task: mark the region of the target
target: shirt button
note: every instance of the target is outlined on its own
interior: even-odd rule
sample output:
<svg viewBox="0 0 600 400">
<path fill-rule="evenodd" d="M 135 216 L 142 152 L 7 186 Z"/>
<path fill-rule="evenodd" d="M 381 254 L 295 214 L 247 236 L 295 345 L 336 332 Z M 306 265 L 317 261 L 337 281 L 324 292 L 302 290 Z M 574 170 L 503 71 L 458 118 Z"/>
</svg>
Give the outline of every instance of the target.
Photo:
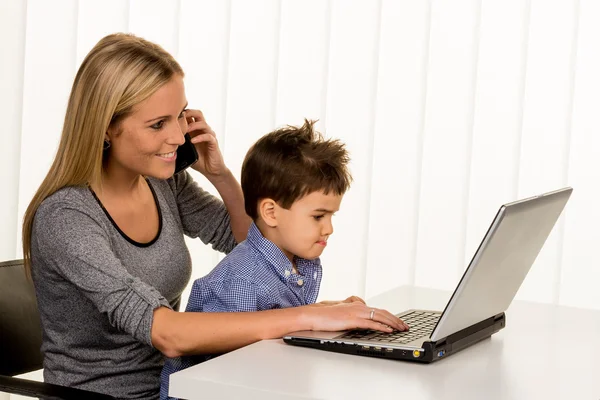
<svg viewBox="0 0 600 400">
<path fill-rule="evenodd" d="M 299 279 L 297 282 L 298 285 L 301 286 L 302 286 L 304 282 L 303 281 L 302 279 Z"/>
<path fill-rule="evenodd" d="M 316 280 L 317 279 L 317 275 L 316 271 L 313 275 L 313 279 Z"/>
<path fill-rule="evenodd" d="M 291 272 L 289 270 L 285 270 L 285 276 L 288 277 L 290 276 Z"/>
</svg>

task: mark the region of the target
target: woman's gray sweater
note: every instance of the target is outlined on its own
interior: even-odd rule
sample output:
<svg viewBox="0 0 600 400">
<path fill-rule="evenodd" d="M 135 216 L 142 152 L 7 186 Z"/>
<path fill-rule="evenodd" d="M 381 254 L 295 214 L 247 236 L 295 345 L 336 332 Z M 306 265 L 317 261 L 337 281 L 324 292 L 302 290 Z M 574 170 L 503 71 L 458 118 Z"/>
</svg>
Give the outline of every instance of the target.
<svg viewBox="0 0 600 400">
<path fill-rule="evenodd" d="M 61 189 L 43 201 L 35 216 L 31 242 L 32 272 L 43 329 L 44 379 L 48 382 L 110 394 L 118 398 L 132 399 L 136 398 L 153 399 L 159 396 L 159 377 L 164 357 L 151 344 L 151 328 L 154 310 L 161 306 L 178 309 L 181 294 L 191 277 L 191 260 L 183 236 L 197 237 L 218 251 L 230 252 L 236 244 L 230 226 L 230 218 L 222 201 L 201 189 L 186 171 L 165 181 L 148 178 L 159 209 L 159 232 L 154 240 L 145 244 L 136 243 L 121 232 L 88 187 L 69 187 Z"/>
</svg>

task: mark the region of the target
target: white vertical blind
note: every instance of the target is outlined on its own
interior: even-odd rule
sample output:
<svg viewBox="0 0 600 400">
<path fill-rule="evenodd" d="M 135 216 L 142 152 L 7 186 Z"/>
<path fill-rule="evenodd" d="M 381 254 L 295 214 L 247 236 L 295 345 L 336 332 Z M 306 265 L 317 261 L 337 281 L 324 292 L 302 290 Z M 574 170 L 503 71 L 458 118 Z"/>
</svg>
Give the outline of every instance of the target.
<svg viewBox="0 0 600 400">
<path fill-rule="evenodd" d="M 1 259 L 13 258 L 17 247 L 18 204 L 19 176 L 23 97 L 23 75 L 25 44 L 26 3 L 20 2 L 0 1 L 0 38 L 6 38 L 0 40 L 0 121 L 2 121 L 1 136 L 4 154 L 0 159 L 0 177 L 3 187 L 3 194 L 0 199 L 0 220 L 3 226 L 0 244 L 0 255 Z"/>
<path fill-rule="evenodd" d="M 76 38 L 77 42 L 75 68 L 77 69 L 82 62 L 84 58 L 94 45 L 103 37 L 111 33 L 128 31 L 129 21 L 129 3 L 121 0 L 107 0 L 102 2 L 96 1 L 80 1 L 78 4 L 78 12 Z"/>
<path fill-rule="evenodd" d="M 489 221 L 501 202 L 508 202 L 517 198 L 517 182 L 519 171 L 523 96 L 529 15 L 529 1 L 510 0 L 502 2 L 484 2 L 481 9 L 475 102 L 467 209 L 466 251 L 463 266 L 467 265 L 480 243 L 481 239 L 488 228 Z"/>
<path fill-rule="evenodd" d="M 598 203 L 600 180 L 600 121 L 598 112 L 600 107 L 600 59 L 598 52 L 600 45 L 600 2 L 593 0 L 581 0 L 579 4 L 579 23 L 576 48 L 575 77 L 570 131 L 569 162 L 567 180 L 576 190 L 573 200 L 566 212 L 562 257 L 560 261 L 559 303 L 575 306 L 600 308 L 600 292 L 596 286 L 600 279 L 598 245 L 599 241 L 600 211 Z"/>
<path fill-rule="evenodd" d="M 414 284 L 415 275 L 416 236 L 418 220 L 420 181 L 423 141 L 423 125 L 429 46 L 430 2 L 406 0 L 401 1 L 383 0 L 381 8 L 381 18 L 377 91 L 373 145 L 370 204 L 368 223 L 367 262 L 366 293 L 368 297 L 402 284 Z"/>
<path fill-rule="evenodd" d="M 277 90 L 275 124 L 279 126 L 288 124 L 295 125 L 302 124 L 304 118 L 319 120 L 316 128 L 323 130 L 326 119 L 326 99 L 328 84 L 328 79 L 331 4 L 330 0 L 292 0 L 281 3 L 280 36 L 278 54 Z"/>
<path fill-rule="evenodd" d="M 416 284 L 450 289 L 455 286 L 464 263 L 467 194 L 469 187 L 469 175 L 472 141 L 474 101 L 478 55 L 478 47 L 480 12 L 480 0 L 460 0 L 452 2 L 439 1 L 432 3 L 425 115 L 421 184 L 419 199 L 416 266 Z"/>
<path fill-rule="evenodd" d="M 23 95 L 20 162 L 20 172 L 18 192 L 18 227 L 13 227 L 11 234 L 17 237 L 17 252 L 21 253 L 21 224 L 23 215 L 32 197 L 47 173 L 58 146 L 67 102 L 75 71 L 78 3 L 74 0 L 63 0 L 52 2 L 41 0 L 30 0 L 27 4 L 25 35 L 25 56 L 23 74 Z M 1 40 L 12 40 L 8 37 Z"/>
<path fill-rule="evenodd" d="M 577 25 L 576 16 L 576 2 L 569 0 L 554 0 L 550 1 L 532 1 L 530 15 L 528 55 L 523 109 L 524 107 L 521 138 L 520 171 L 518 183 L 518 196 L 524 197 L 565 185 L 568 165 L 573 78 L 574 52 L 573 43 Z M 520 293 L 524 298 L 550 302 L 558 301 L 558 289 L 557 282 L 560 272 L 561 239 L 563 224 L 561 219 L 548 239 Z M 569 209 L 574 207 L 571 203 Z"/>
<path fill-rule="evenodd" d="M 223 143 L 225 160 L 235 175 L 239 178 L 242 162 L 249 147 L 256 139 L 274 127 L 277 83 L 280 19 L 280 2 L 275 0 L 258 0 L 254 1 L 232 0 L 229 41 L 229 54 L 225 136 Z"/>
<path fill-rule="evenodd" d="M 175 57 L 178 55 L 179 41 L 179 0 L 172 0 L 168 1 L 158 0 L 130 0 L 129 15 L 129 30 L 151 41 L 159 43 L 163 47 Z"/>
<path fill-rule="evenodd" d="M 0 165 L 5 191 L 1 201 L 2 234 L 1 259 L 21 257 L 20 228 L 23 212 L 48 169 L 57 147 L 69 91 L 77 68 L 91 47 L 104 35 L 118 31 L 131 32 L 161 44 L 177 58 L 186 72 L 186 89 L 190 107 L 201 109 L 217 134 L 228 165 L 238 178 L 242 161 L 249 146 L 262 135 L 284 124 L 300 124 L 304 118 L 319 119 L 318 127 L 327 136 L 345 140 L 352 156 L 351 168 L 355 181 L 334 221 L 335 232 L 323 256 L 325 273 L 320 298 L 341 298 L 354 294 L 371 296 L 403 283 L 440 288 L 454 287 L 501 203 L 571 184 L 576 191 L 519 293 L 520 298 L 600 309 L 600 296 L 593 285 L 600 278 L 597 248 L 600 213 L 595 205 L 598 196 L 600 108 L 600 27 L 600 6 L 595 0 L 458 0 L 451 2 L 436 0 L 180 0 L 171 2 L 134 0 L 86 1 L 69 0 L 16 2 L 0 0 L 0 113 L 5 154 Z M 194 264 L 194 278 L 206 274 L 221 257 L 199 241 L 188 241 Z M 204 178 L 194 173 L 200 184 L 215 193 Z"/>
</svg>

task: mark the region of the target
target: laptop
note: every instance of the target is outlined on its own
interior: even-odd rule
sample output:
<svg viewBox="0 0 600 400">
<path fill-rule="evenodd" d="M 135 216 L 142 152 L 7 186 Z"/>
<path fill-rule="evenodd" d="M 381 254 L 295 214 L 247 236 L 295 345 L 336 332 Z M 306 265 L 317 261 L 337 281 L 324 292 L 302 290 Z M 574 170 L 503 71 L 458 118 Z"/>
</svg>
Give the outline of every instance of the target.
<svg viewBox="0 0 600 400">
<path fill-rule="evenodd" d="M 490 336 L 505 327 L 506 321 L 505 313 L 559 217 L 572 192 L 572 187 L 562 189 L 502 205 L 443 311 L 411 309 L 398 314 L 410 327 L 409 331 L 387 333 L 370 330 L 354 330 L 339 332 L 300 331 L 285 335 L 283 341 L 288 344 L 350 354 L 429 363 L 446 357 Z"/>
</svg>

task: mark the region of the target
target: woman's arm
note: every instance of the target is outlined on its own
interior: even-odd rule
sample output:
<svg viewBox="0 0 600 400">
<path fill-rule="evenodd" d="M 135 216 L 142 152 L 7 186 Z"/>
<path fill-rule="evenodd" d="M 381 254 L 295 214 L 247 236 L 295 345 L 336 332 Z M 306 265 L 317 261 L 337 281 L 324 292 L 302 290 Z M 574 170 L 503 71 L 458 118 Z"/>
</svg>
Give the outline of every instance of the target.
<svg viewBox="0 0 600 400">
<path fill-rule="evenodd" d="M 241 187 L 229 169 L 227 169 L 222 175 L 218 176 L 207 175 L 207 178 L 218 191 L 225 205 L 230 216 L 230 222 L 232 231 L 235 238 L 238 243 L 245 240 L 251 223 L 251 218 L 245 212 L 244 199 Z"/>
<path fill-rule="evenodd" d="M 233 313 L 175 312 L 165 307 L 155 308 L 151 332 L 152 344 L 160 351 L 168 357 L 196 354 L 213 354 L 227 352 L 261 340 L 278 338 L 290 332 L 304 330 L 315 330 L 334 331 L 357 328 L 380 330 L 389 333 L 392 329 L 407 330 L 406 326 L 399 318 L 384 310 L 371 308 L 360 302 L 354 302 L 316 307 L 306 306 L 255 312 Z M 371 310 L 375 311 L 371 320 Z"/>
<path fill-rule="evenodd" d="M 230 215 L 231 223 L 231 228 L 235 238 L 238 243 L 245 239 L 252 220 L 245 214 L 244 199 L 240 185 L 225 164 L 214 132 L 206 122 L 204 116 L 200 110 L 193 110 L 191 109 L 186 111 L 187 131 L 191 137 L 191 142 L 195 144 L 200 159 L 191 167 L 203 174 L 215 187 L 218 191 Z"/>
</svg>

